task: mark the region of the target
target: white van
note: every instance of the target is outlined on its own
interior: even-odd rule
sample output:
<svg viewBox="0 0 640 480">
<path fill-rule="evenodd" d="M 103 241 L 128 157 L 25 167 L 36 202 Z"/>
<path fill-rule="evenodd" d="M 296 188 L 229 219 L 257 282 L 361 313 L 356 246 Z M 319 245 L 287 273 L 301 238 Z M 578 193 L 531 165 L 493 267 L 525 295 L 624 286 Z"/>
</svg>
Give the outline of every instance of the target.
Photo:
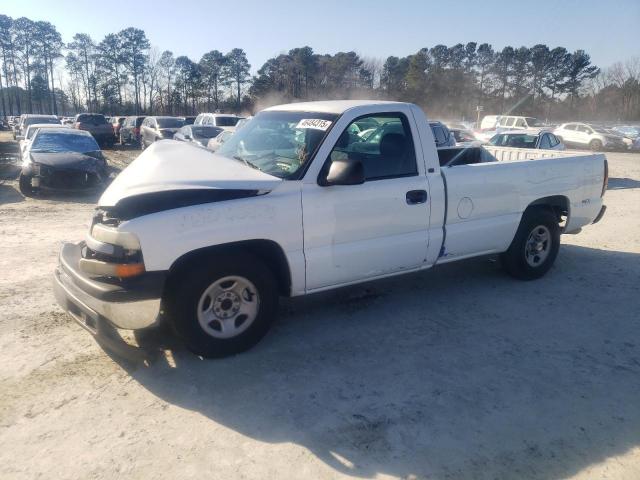
<svg viewBox="0 0 640 480">
<path fill-rule="evenodd" d="M 484 117 L 481 123 L 481 130 L 490 130 L 499 128 L 502 129 L 526 129 L 539 128 L 543 127 L 542 123 L 533 117 L 502 115 L 489 115 Z"/>
<path fill-rule="evenodd" d="M 196 118 L 193 125 L 206 125 L 219 127 L 228 130 L 234 128 L 238 122 L 243 118 L 232 114 L 203 113 L 200 113 Z"/>
</svg>

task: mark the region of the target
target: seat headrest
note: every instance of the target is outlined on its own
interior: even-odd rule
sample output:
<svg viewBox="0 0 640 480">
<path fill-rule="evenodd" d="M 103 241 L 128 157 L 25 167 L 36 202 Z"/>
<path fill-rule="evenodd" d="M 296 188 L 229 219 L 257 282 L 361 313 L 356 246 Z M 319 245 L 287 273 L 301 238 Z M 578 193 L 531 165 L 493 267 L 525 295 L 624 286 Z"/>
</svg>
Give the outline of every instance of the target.
<svg viewBox="0 0 640 480">
<path fill-rule="evenodd" d="M 337 148 L 341 148 L 343 149 L 348 147 L 350 138 L 349 133 L 349 132 L 345 130 L 340 136 L 338 140 L 337 141 L 336 146 Z"/>
<path fill-rule="evenodd" d="M 397 133 L 386 133 L 382 138 L 380 144 L 380 153 L 382 156 L 397 157 L 404 157 L 407 149 L 407 141 L 405 136 L 401 134 Z"/>
</svg>

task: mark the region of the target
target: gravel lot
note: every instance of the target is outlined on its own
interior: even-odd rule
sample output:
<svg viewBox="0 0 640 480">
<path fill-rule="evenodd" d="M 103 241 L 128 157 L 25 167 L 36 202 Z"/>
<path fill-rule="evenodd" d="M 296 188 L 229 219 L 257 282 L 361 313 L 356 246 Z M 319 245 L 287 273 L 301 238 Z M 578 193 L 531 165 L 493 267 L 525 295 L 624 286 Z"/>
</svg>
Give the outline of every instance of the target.
<svg viewBox="0 0 640 480">
<path fill-rule="evenodd" d="M 280 320 L 261 344 L 246 354 L 218 361 L 203 361 L 185 351 L 160 330 L 138 339 L 148 354 L 126 357 L 104 350 L 55 305 L 50 280 L 60 243 L 83 238 L 97 197 L 22 198 L 14 179 L 0 182 L 0 363 L 0 479 L 91 479 L 132 478 L 178 479 L 391 477 L 449 479 L 556 478 L 639 479 L 640 471 L 640 155 L 608 154 L 612 179 L 605 199 L 609 209 L 602 222 L 575 236 L 564 236 L 557 263 L 548 276 L 536 282 L 518 282 L 504 275 L 495 261 L 485 258 L 443 266 L 427 272 L 282 302 Z M 10 179 L 13 170 L 8 167 L 16 147 L 6 132 L 0 132 L 0 175 Z M 107 152 L 115 169 L 123 166 L 138 153 L 132 149 Z"/>
</svg>

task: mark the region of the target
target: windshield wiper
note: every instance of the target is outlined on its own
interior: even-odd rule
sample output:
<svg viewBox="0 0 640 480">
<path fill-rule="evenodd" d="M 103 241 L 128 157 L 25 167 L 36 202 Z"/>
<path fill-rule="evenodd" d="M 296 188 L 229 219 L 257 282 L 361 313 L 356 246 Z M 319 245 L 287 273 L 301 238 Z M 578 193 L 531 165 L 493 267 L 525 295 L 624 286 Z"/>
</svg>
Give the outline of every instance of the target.
<svg viewBox="0 0 640 480">
<path fill-rule="evenodd" d="M 262 169 L 256 165 L 250 162 L 244 158 L 238 155 L 235 155 L 231 158 L 242 161 L 248 166 L 257 170 L 262 171 Z"/>
</svg>

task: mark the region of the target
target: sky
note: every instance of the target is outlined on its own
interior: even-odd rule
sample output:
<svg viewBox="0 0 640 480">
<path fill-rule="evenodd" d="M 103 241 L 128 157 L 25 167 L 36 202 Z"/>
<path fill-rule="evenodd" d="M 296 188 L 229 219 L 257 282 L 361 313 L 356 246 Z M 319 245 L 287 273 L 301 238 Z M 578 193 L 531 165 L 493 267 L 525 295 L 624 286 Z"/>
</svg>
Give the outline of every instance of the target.
<svg viewBox="0 0 640 480">
<path fill-rule="evenodd" d="M 569 50 L 584 49 L 590 54 L 593 63 L 602 67 L 640 55 L 640 0 L 535 0 L 530 2 L 482 0 L 458 0 L 454 2 L 422 0 L 317 1 L 239 0 L 233 1 L 177 0 L 1 0 L 0 13 L 16 18 L 25 16 L 33 20 L 45 20 L 55 24 L 67 43 L 78 32 L 87 33 L 98 42 L 106 35 L 131 26 L 143 29 L 154 48 L 171 50 L 176 56 L 186 55 L 196 62 L 205 52 L 216 49 L 225 53 L 235 47 L 244 48 L 254 73 L 269 58 L 294 48 L 309 45 L 319 54 L 352 50 L 365 57 L 405 56 L 438 44 L 452 45 L 472 41 L 492 44 L 496 50 L 506 45 L 517 47 L 544 43 L 551 47 L 564 46 Z"/>
</svg>

